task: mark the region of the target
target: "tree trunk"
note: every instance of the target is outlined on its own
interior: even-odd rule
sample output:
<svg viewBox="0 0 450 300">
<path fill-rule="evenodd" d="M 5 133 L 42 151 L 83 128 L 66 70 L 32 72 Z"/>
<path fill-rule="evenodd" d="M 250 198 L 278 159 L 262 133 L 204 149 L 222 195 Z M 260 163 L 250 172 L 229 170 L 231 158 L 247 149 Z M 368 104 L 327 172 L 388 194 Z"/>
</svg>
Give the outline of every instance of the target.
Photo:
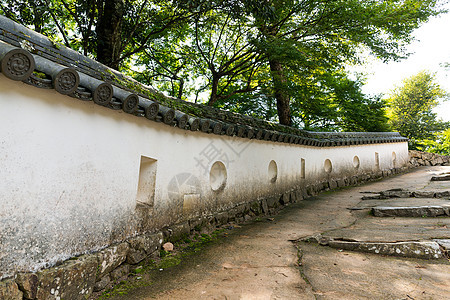
<svg viewBox="0 0 450 300">
<path fill-rule="evenodd" d="M 96 28 L 97 38 L 97 60 L 102 63 L 117 70 L 119 65 L 118 59 L 120 58 L 121 50 L 121 38 L 124 9 L 124 0 L 103 0 L 103 9 L 99 9 L 100 13 L 98 23 Z"/>
<path fill-rule="evenodd" d="M 271 74 L 274 85 L 274 95 L 276 99 L 277 103 L 277 111 L 279 119 L 280 124 L 290 126 L 292 125 L 291 121 L 290 102 L 290 96 L 288 92 L 286 92 L 287 86 L 287 80 L 281 62 L 275 59 L 269 59 Z"/>
<path fill-rule="evenodd" d="M 219 76 L 216 76 L 214 73 L 213 75 L 212 82 L 211 93 L 210 98 L 207 104 L 209 106 L 213 106 L 213 105 L 217 100 L 217 95 L 219 80 Z"/>
<path fill-rule="evenodd" d="M 36 3 L 33 2 L 35 1 L 31 1 L 29 4 L 31 5 L 33 14 L 34 16 L 33 20 L 34 30 L 35 31 L 39 33 L 42 33 L 42 14 L 38 8 L 37 9 Z"/>
<path fill-rule="evenodd" d="M 183 93 L 184 85 L 184 81 L 181 77 L 179 80 L 179 84 L 180 84 L 179 86 L 177 98 L 180 99 L 181 99 Z"/>
</svg>

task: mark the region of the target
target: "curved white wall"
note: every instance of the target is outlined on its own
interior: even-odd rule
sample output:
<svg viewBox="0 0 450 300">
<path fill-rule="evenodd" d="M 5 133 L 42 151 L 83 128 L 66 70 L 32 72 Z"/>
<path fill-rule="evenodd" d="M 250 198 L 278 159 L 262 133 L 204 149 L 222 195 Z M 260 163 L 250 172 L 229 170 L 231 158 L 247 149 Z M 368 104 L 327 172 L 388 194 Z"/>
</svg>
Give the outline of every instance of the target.
<svg viewBox="0 0 450 300">
<path fill-rule="evenodd" d="M 367 172 L 377 171 L 375 153 L 379 154 L 379 169 L 384 170 L 393 168 L 393 151 L 396 157 L 395 168 L 405 166 L 408 160 L 407 143 L 395 143 L 323 148 L 277 143 L 187 131 L 138 117 L 58 94 L 55 90 L 40 89 L 7 79 L 0 73 L 0 206 L 0 237 L 3 243 L 0 258 L 0 278 L 10 276 L 14 270 L 32 270 L 80 253 L 96 250 L 146 230 L 172 224 L 199 213 L 209 213 L 274 193 L 326 179 L 346 177 Z M 272 160 L 276 163 L 276 180 L 272 183 L 269 171 L 269 165 Z M 221 161 L 226 170 L 215 169 L 211 180 L 211 166 L 217 161 Z M 324 163 L 327 158 L 332 162 L 332 173 L 325 173 Z M 305 179 L 301 178 L 301 159 L 305 160 Z M 354 169 L 353 156 L 359 156 L 360 168 Z M 225 181 L 225 185 L 212 189 L 211 182 Z M 147 189 L 150 196 L 144 196 Z"/>
</svg>

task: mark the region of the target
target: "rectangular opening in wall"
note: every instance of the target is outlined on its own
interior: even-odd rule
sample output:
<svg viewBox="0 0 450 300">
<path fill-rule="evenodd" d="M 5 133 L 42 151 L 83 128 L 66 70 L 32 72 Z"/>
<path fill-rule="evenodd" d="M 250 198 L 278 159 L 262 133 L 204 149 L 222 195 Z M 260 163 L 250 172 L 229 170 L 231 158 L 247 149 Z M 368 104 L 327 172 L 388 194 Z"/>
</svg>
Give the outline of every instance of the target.
<svg viewBox="0 0 450 300">
<path fill-rule="evenodd" d="M 305 179 L 305 159 L 301 158 L 301 178 L 304 179 Z"/>
<path fill-rule="evenodd" d="M 377 152 L 375 152 L 375 165 L 376 169 L 379 169 L 380 168 L 379 153 Z"/>
<path fill-rule="evenodd" d="M 136 202 L 140 204 L 143 204 L 148 206 L 153 207 L 154 202 L 155 190 L 155 186 L 157 166 L 157 160 L 143 156 L 141 156 L 140 165 L 138 186 Z"/>
</svg>

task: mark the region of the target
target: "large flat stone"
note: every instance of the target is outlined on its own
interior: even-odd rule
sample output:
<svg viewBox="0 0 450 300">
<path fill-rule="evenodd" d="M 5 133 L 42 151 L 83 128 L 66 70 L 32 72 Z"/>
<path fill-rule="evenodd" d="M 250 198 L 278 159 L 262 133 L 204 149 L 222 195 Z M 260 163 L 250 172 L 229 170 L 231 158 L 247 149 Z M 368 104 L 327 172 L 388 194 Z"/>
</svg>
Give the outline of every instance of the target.
<svg viewBox="0 0 450 300">
<path fill-rule="evenodd" d="M 380 206 L 389 207 L 406 207 L 429 206 L 443 206 L 450 205 L 450 201 L 446 199 L 441 199 L 430 197 L 425 197 L 423 198 L 402 198 L 380 199 L 373 199 L 362 201 L 355 206 L 349 209 L 353 210 L 369 208 Z"/>
<path fill-rule="evenodd" d="M 86 255 L 66 262 L 59 266 L 38 272 L 39 284 L 37 292 L 37 299 L 85 299 L 92 293 L 95 282 L 98 263 L 98 259 L 97 255 Z"/>
<path fill-rule="evenodd" d="M 405 257 L 428 259 L 438 259 L 444 257 L 437 242 L 428 241 L 430 242 L 399 242 L 393 243 L 371 242 L 345 241 L 332 240 L 328 242 L 328 246 L 339 249 L 363 252 L 385 255 Z"/>
<path fill-rule="evenodd" d="M 431 184 L 423 189 L 413 189 L 407 190 L 399 189 L 395 189 L 384 191 L 377 192 L 373 191 L 368 191 L 362 193 L 367 194 L 360 199 L 364 200 L 368 200 L 400 198 L 450 198 L 450 191 L 448 190 L 450 187 L 449 183 L 442 180 L 440 180 L 437 179 L 429 183 Z M 431 177 L 434 178 L 440 178 L 439 177 Z M 438 182 L 442 181 L 444 182 Z"/>
<path fill-rule="evenodd" d="M 450 196 L 450 191 L 439 191 L 441 192 L 436 192 L 435 194 L 436 198 L 449 198 Z"/>
<path fill-rule="evenodd" d="M 431 179 L 431 181 L 450 181 L 450 174 L 445 174 L 447 175 L 433 176 Z"/>
<path fill-rule="evenodd" d="M 97 274 L 97 278 L 98 280 L 115 269 L 126 260 L 129 249 L 129 243 L 121 243 L 121 244 L 109 247 L 99 252 L 98 256 L 99 258 L 99 266 Z"/>
<path fill-rule="evenodd" d="M 380 195 L 384 197 L 385 198 L 407 198 L 412 196 L 412 192 L 406 190 L 400 189 L 391 189 L 393 190 L 389 190 L 380 192 Z"/>
<path fill-rule="evenodd" d="M 398 198 L 408 198 L 413 196 L 413 192 L 399 188 L 395 189 L 392 189 L 384 191 L 376 192 L 366 192 L 370 194 L 374 194 L 376 195 L 372 195 L 364 196 L 362 198 L 362 200 L 383 199 Z"/>
<path fill-rule="evenodd" d="M 377 217 L 431 217 L 446 216 L 450 216 L 449 210 L 450 208 L 449 206 L 420 206 L 398 207 L 378 206 L 372 208 L 373 215 Z"/>
<path fill-rule="evenodd" d="M 413 193 L 414 197 L 419 198 L 431 198 L 435 197 L 435 191 L 414 191 Z"/>
<path fill-rule="evenodd" d="M 127 262 L 131 264 L 136 264 L 138 263 L 159 249 L 163 240 L 163 236 L 162 232 L 152 234 L 148 234 L 141 236 L 133 238 L 129 241 L 130 248 L 127 254 Z"/>
<path fill-rule="evenodd" d="M 311 243 L 316 243 L 322 246 L 327 246 L 338 249 L 353 251 L 364 252 L 385 255 L 416 258 L 431 259 L 438 259 L 443 257 L 443 254 L 440 249 L 440 245 L 437 240 L 433 241 L 417 241 L 395 242 L 369 242 L 354 240 L 347 240 L 335 239 L 319 234 L 302 239 L 301 241 Z"/>
</svg>

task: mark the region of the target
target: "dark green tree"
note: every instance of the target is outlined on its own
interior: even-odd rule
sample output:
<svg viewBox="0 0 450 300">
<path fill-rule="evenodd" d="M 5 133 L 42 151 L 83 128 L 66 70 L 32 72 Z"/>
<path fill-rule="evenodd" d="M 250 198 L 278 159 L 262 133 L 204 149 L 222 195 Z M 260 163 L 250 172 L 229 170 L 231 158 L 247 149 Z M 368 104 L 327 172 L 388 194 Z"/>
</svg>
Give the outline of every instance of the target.
<svg viewBox="0 0 450 300">
<path fill-rule="evenodd" d="M 361 92 L 362 79 L 351 80 L 344 71 L 337 71 L 330 73 L 319 70 L 311 71 L 308 77 L 289 75 L 292 80 L 285 89 L 292 95 L 291 108 L 293 126 L 316 131 L 389 131 L 384 108 L 386 104 L 379 96 L 370 97 Z M 267 75 L 263 78 L 258 78 L 259 82 L 258 89 L 253 92 L 232 97 L 224 102 L 220 101 L 218 106 L 235 112 L 248 114 L 271 121 L 277 121 L 277 114 L 276 99 L 272 93 L 271 77 L 266 74 L 267 69 L 261 68 L 260 75 Z M 296 80 L 302 80 L 303 84 L 298 84 Z"/>
<path fill-rule="evenodd" d="M 368 126 L 350 125 L 360 120 L 363 112 L 373 110 L 378 117 L 382 102 L 362 96 L 357 91 L 358 80 L 351 83 L 343 72 L 343 64 L 359 62 L 359 53 L 364 49 L 385 60 L 403 58 L 403 46 L 411 40 L 411 32 L 431 17 L 440 13 L 439 0 L 383 0 L 373 1 L 351 0 L 286 0 L 282 1 L 218 0 L 168 0 L 0 0 L 1 13 L 101 62 L 126 73 L 148 84 L 152 84 L 173 96 L 188 99 L 202 99 L 210 105 L 232 108 L 232 103 L 241 103 L 235 110 L 249 109 L 248 114 L 256 114 L 260 104 L 263 117 L 288 125 L 347 130 L 354 129 L 368 130 Z M 343 114 L 353 111 L 356 117 Z M 272 116 L 275 106 L 277 114 Z"/>
<path fill-rule="evenodd" d="M 378 1 L 342 0 L 327 1 L 305 0 L 289 0 L 283 1 L 269 0 L 262 3 L 251 1 L 245 1 L 247 7 L 256 19 L 255 25 L 261 33 L 261 45 L 260 50 L 266 54 L 270 67 L 273 83 L 274 94 L 277 100 L 278 113 L 280 124 L 291 125 L 291 108 L 290 104 L 292 95 L 287 92 L 286 87 L 289 81 L 287 68 L 308 68 L 311 61 L 317 62 L 317 58 L 321 58 L 321 65 L 329 65 L 332 70 L 338 65 L 347 62 L 356 61 L 359 49 L 363 48 L 367 49 L 377 56 L 385 60 L 398 59 L 404 55 L 402 46 L 411 40 L 411 32 L 422 23 L 427 21 L 429 17 L 439 13 L 438 1 L 432 0 L 422 1 L 404 0 Z"/>
<path fill-rule="evenodd" d="M 190 21 L 194 16 L 219 6 L 203 0 L 183 0 L 179 1 L 153 0 L 88 0 L 84 1 L 68 0 L 0 0 L 0 13 L 16 21 L 50 37 L 55 40 L 63 41 L 65 45 L 92 57 L 113 68 L 128 67 L 133 60 L 135 54 L 142 53 L 149 45 L 151 41 L 165 35 L 170 34 L 170 29 Z"/>
</svg>

